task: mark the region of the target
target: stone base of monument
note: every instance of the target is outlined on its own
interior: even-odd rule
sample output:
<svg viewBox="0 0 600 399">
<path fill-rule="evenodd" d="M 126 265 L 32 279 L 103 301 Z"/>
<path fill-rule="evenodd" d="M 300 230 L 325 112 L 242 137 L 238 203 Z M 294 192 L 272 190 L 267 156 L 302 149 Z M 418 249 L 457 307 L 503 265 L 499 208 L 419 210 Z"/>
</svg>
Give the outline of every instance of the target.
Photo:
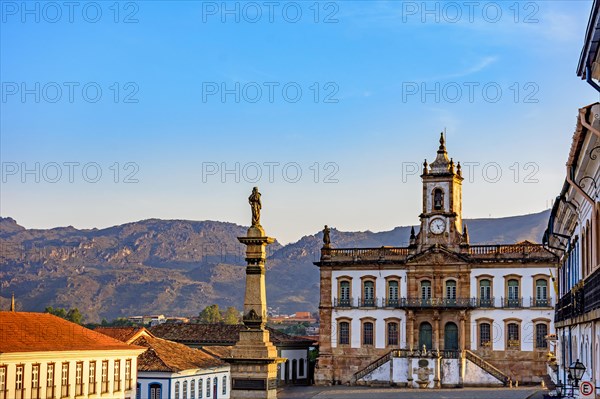
<svg viewBox="0 0 600 399">
<path fill-rule="evenodd" d="M 277 348 L 270 342 L 269 335 L 269 331 L 260 329 L 250 329 L 240 331 L 239 340 L 232 351 L 231 358 L 223 359 L 230 363 L 231 371 L 231 398 L 267 398 L 269 399 L 277 397 L 277 364 L 285 361 L 285 359 L 277 357 Z"/>
</svg>

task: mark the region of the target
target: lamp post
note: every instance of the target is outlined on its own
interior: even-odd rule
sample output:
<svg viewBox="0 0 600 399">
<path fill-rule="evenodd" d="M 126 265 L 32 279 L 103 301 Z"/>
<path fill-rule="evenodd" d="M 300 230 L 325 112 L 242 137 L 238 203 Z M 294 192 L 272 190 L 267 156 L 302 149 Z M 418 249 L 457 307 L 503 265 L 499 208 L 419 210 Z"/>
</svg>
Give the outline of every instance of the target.
<svg viewBox="0 0 600 399">
<path fill-rule="evenodd" d="M 578 360 L 580 359 L 577 359 L 575 363 L 574 361 L 569 367 L 569 375 L 572 379 L 573 383 L 572 388 L 573 386 L 573 391 L 578 388 L 578 382 L 581 380 L 586 369 L 585 365 Z"/>
<path fill-rule="evenodd" d="M 556 387 L 556 391 L 558 395 L 557 397 L 560 398 L 562 398 L 564 391 L 564 387 L 560 380 L 559 380 L 555 386 Z"/>
</svg>

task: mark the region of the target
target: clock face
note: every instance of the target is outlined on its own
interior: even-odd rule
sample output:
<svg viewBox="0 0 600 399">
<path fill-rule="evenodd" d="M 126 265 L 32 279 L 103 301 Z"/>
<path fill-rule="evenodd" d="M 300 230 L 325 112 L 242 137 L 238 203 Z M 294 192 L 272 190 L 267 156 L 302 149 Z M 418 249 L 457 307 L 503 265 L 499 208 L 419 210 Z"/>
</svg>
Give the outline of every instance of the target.
<svg viewBox="0 0 600 399">
<path fill-rule="evenodd" d="M 441 234 L 445 231 L 446 225 L 445 221 L 443 219 L 437 218 L 431 221 L 429 225 L 430 231 L 434 234 Z"/>
</svg>

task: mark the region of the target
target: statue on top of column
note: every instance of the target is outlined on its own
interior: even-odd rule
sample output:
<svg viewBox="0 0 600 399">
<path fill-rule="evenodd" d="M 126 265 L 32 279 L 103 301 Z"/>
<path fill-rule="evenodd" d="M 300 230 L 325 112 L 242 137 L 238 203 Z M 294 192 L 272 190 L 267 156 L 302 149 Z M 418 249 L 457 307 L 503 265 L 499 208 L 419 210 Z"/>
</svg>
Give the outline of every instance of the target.
<svg viewBox="0 0 600 399">
<path fill-rule="evenodd" d="M 326 225 L 324 226 L 323 235 L 323 243 L 324 243 L 323 247 L 325 248 L 329 248 L 331 243 L 330 238 L 330 228 Z"/>
<path fill-rule="evenodd" d="M 260 213 L 262 206 L 260 197 L 262 197 L 258 190 L 258 187 L 254 187 L 252 193 L 249 198 L 249 202 L 251 207 L 252 213 L 252 226 L 260 226 Z"/>
</svg>

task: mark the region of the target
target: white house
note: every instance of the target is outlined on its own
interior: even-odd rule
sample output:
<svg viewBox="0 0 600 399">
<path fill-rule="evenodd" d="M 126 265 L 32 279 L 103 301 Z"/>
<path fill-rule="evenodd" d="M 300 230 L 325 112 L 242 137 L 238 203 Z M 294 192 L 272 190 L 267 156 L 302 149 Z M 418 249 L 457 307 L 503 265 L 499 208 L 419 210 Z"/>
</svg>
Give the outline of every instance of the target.
<svg viewBox="0 0 600 399">
<path fill-rule="evenodd" d="M 8 399 L 43 398 L 44 399 L 84 397 L 134 398 L 137 374 L 137 356 L 147 349 L 141 347 L 124 343 L 47 313 L 11 312 L 0 312 L 0 399 Z"/>
<path fill-rule="evenodd" d="M 230 395 L 230 368 L 228 364 L 211 354 L 171 341 L 155 337 L 144 328 L 131 327 L 119 328 L 100 327 L 95 330 L 137 346 L 148 349 L 138 357 L 138 375 L 136 397 L 140 399 L 228 399 Z"/>
</svg>

